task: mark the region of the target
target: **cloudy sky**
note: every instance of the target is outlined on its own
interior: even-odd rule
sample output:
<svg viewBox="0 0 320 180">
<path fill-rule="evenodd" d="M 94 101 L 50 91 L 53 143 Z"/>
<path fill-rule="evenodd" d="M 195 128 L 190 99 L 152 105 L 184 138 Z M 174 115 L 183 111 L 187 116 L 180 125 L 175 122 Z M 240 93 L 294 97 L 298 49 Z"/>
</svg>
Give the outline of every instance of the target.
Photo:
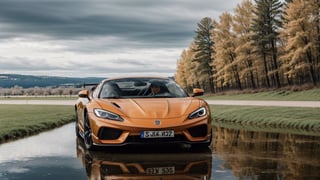
<svg viewBox="0 0 320 180">
<path fill-rule="evenodd" d="M 231 12 L 241 0 L 0 0 L 0 73 L 59 76 L 78 77 L 111 77 L 121 75 L 151 74 L 165 76 L 174 76 L 177 61 L 183 50 L 187 48 L 194 37 L 197 24 L 203 17 L 210 17 L 216 19 L 225 11 Z"/>
</svg>

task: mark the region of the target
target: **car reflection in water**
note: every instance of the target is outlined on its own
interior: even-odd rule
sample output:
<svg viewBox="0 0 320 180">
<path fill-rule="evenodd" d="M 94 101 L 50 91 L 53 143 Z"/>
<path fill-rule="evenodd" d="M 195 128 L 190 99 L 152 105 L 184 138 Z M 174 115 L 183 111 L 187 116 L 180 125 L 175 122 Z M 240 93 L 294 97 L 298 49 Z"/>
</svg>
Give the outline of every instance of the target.
<svg viewBox="0 0 320 180">
<path fill-rule="evenodd" d="M 99 151 L 90 151 L 86 149 L 82 140 L 77 139 L 77 156 L 79 160 L 81 160 L 86 171 L 88 179 L 145 179 L 155 179 L 159 180 L 164 179 L 185 179 L 183 180 L 193 179 L 210 180 L 212 161 L 212 154 L 210 148 L 199 150 L 190 150 L 186 151 L 181 148 L 171 148 L 177 150 L 167 150 L 171 147 L 159 147 L 154 149 L 149 147 L 147 150 L 140 150 L 144 148 L 140 146 L 139 147 L 103 149 Z"/>
</svg>

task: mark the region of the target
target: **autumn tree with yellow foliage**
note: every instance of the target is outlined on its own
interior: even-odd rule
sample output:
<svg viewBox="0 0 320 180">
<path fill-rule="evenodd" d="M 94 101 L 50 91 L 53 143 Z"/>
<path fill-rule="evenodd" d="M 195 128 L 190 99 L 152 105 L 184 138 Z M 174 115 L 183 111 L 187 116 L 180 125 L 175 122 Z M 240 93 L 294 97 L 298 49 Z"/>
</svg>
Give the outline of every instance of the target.
<svg viewBox="0 0 320 180">
<path fill-rule="evenodd" d="M 229 87 L 233 87 L 237 89 L 242 89 L 240 77 L 239 73 L 240 71 L 240 65 L 236 58 L 236 52 L 235 54 L 236 44 L 236 36 L 232 29 L 232 25 L 233 21 L 231 13 L 224 13 L 219 17 L 220 21 L 214 23 L 215 28 L 212 32 L 213 36 L 213 40 L 215 43 L 214 47 L 215 51 L 213 64 L 216 69 L 216 72 L 214 76 L 216 81 L 217 86 L 223 89 Z"/>
<path fill-rule="evenodd" d="M 284 73 L 288 78 L 288 84 L 292 85 L 293 84 L 300 85 L 306 83 L 311 83 L 316 85 L 319 80 L 320 68 L 319 51 L 319 12 L 320 6 L 318 0 L 294 0 L 288 4 L 285 10 L 284 17 L 283 31 L 281 32 L 281 36 L 286 42 L 284 49 L 285 53 L 280 58 L 282 65 L 282 69 Z"/>
<path fill-rule="evenodd" d="M 244 0 L 236 6 L 233 13 L 224 12 L 219 16 L 219 20 L 204 18 L 199 22 L 195 37 L 189 48 L 183 52 L 177 64 L 177 70 L 175 75 L 176 81 L 189 91 L 194 87 L 199 87 L 211 92 L 216 92 L 234 89 L 279 88 L 285 86 L 289 86 L 309 84 L 313 86 L 318 86 L 320 78 L 320 0 L 287 0 L 283 3 L 279 0 Z"/>
<path fill-rule="evenodd" d="M 242 82 L 242 87 L 247 88 L 257 88 L 259 76 L 257 68 L 258 63 L 256 55 L 254 52 L 254 47 L 252 39 L 251 40 L 252 35 L 251 26 L 253 18 L 253 13 L 254 7 L 253 3 L 249 0 L 245 0 L 241 2 L 243 3 L 238 4 L 234 11 L 233 22 L 232 26 L 234 32 L 236 36 L 236 45 L 235 54 L 237 54 L 236 59 L 239 65 L 239 70 L 240 78 Z"/>
<path fill-rule="evenodd" d="M 180 58 L 177 62 L 178 66 L 177 67 L 177 71 L 175 74 L 175 80 L 185 89 L 189 92 L 191 92 L 194 87 L 196 87 L 200 88 L 200 84 L 198 78 L 198 70 L 197 72 L 198 67 L 198 63 L 194 62 L 193 59 L 195 58 L 195 54 L 197 54 L 192 50 L 194 49 L 196 45 L 193 43 L 191 43 L 189 48 L 183 51 Z"/>
</svg>

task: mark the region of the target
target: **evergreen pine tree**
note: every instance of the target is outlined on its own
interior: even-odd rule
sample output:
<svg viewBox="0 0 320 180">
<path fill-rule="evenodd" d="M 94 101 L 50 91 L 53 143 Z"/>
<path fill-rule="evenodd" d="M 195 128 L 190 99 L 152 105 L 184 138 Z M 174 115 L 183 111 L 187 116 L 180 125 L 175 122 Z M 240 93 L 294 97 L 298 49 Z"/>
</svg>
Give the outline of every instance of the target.
<svg viewBox="0 0 320 180">
<path fill-rule="evenodd" d="M 213 79 L 213 67 L 211 66 L 212 60 L 212 56 L 214 43 L 211 37 L 211 32 L 214 28 L 212 19 L 208 17 L 205 17 L 197 24 L 198 26 L 195 32 L 196 32 L 196 37 L 194 38 L 194 42 L 196 46 L 193 50 L 196 54 L 195 55 L 194 61 L 198 63 L 199 79 L 203 87 L 207 84 L 209 85 L 209 90 L 213 93 L 215 90 Z"/>
<path fill-rule="evenodd" d="M 277 49 L 278 30 L 281 26 L 281 13 L 282 3 L 278 0 L 255 0 L 256 5 L 256 9 L 254 11 L 255 16 L 253 20 L 252 27 L 252 31 L 255 33 L 252 37 L 255 42 L 256 49 L 258 54 L 260 54 L 263 64 L 263 70 L 265 77 L 265 83 L 267 87 L 275 86 L 280 87 L 281 86 L 280 81 L 278 60 Z"/>
</svg>

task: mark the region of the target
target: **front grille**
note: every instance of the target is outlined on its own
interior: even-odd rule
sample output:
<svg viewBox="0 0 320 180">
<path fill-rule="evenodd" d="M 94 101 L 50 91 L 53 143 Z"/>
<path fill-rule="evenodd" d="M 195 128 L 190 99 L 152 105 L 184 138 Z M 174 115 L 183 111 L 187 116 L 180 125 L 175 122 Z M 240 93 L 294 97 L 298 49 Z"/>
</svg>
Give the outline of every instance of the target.
<svg viewBox="0 0 320 180">
<path fill-rule="evenodd" d="M 196 137 L 203 137 L 207 135 L 207 125 L 202 125 L 194 127 L 188 129 L 188 130 L 191 135 L 191 136 Z"/>
<path fill-rule="evenodd" d="M 111 140 L 118 139 L 122 133 L 122 130 L 112 128 L 102 127 L 104 128 L 100 128 L 98 135 L 99 139 L 104 140 Z"/>
<path fill-rule="evenodd" d="M 127 140 L 126 138 L 126 143 L 143 143 L 148 144 L 148 143 L 152 144 L 157 143 L 162 143 L 179 142 L 183 142 L 188 141 L 184 135 L 175 135 L 175 137 L 171 138 L 149 138 L 151 139 L 146 138 L 142 138 L 139 136 L 128 136 Z"/>
</svg>

